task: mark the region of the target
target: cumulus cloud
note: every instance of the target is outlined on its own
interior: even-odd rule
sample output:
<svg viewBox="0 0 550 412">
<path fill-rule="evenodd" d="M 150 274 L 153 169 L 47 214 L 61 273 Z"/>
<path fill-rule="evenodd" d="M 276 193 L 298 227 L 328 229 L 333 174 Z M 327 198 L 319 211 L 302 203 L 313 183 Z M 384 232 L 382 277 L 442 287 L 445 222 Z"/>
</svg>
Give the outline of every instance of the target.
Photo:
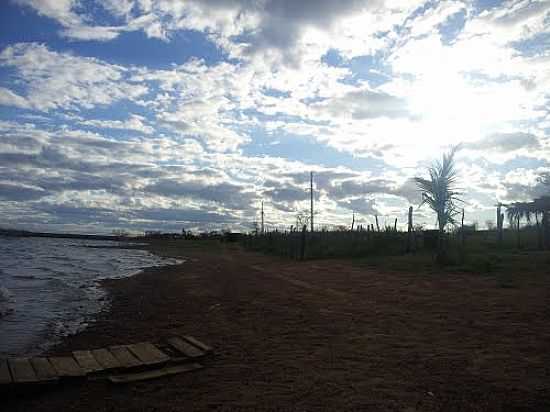
<svg viewBox="0 0 550 412">
<path fill-rule="evenodd" d="M 86 126 L 90 126 L 95 128 L 114 129 L 131 130 L 140 132 L 146 134 L 151 134 L 154 132 L 154 128 L 146 124 L 146 120 L 145 117 L 133 114 L 127 119 L 122 121 L 120 120 L 101 120 L 97 119 L 81 120 L 80 119 L 79 124 Z"/>
<path fill-rule="evenodd" d="M 371 1 L 202 0 L 198 1 L 104 0 L 99 7 L 80 1 L 18 0 L 19 4 L 59 23 L 63 47 L 33 43 L 11 44 L 0 51 L 0 65 L 6 75 L 0 81 L 0 105 L 9 108 L 10 121 L 0 120 L 0 170 L 2 178 L 0 211 L 9 216 L 41 216 L 58 223 L 72 221 L 87 226 L 99 221 L 116 225 L 171 226 L 171 222 L 193 222 L 197 225 L 251 223 L 260 199 L 265 200 L 273 222 L 289 222 L 308 197 L 309 170 L 313 170 L 320 222 L 337 223 L 352 210 L 365 214 L 403 212 L 408 204 L 418 204 L 418 192 L 410 178 L 448 146 L 462 141 L 467 149 L 459 158 L 460 168 L 472 188 L 472 204 L 492 205 L 497 198 L 529 197 L 540 192 L 536 183 L 526 185 L 528 165 L 546 166 L 550 160 L 548 88 L 550 84 L 549 56 L 542 40 L 548 33 L 549 7 L 545 1 L 511 1 L 482 11 L 472 2 L 379 0 Z M 200 50 L 189 60 L 153 68 L 109 63 L 108 59 L 78 56 L 79 43 L 65 39 L 111 41 L 124 32 L 142 31 L 146 36 L 169 42 L 189 30 L 215 44 L 220 52 L 214 61 L 202 60 Z M 296 153 L 284 152 L 283 140 L 304 145 L 311 163 L 295 161 Z"/>
<path fill-rule="evenodd" d="M 479 141 L 470 143 L 464 145 L 465 148 L 482 151 L 491 150 L 495 150 L 501 152 L 508 152 L 522 149 L 531 150 L 540 148 L 538 137 L 530 133 L 520 132 L 515 132 L 513 133 L 495 133 Z"/>
<path fill-rule="evenodd" d="M 4 87 L 0 87 L 0 105 L 8 106 L 12 106 L 24 109 L 30 108 L 31 106 L 27 100 L 23 97 Z"/>
<path fill-rule="evenodd" d="M 108 105 L 116 101 L 127 99 L 136 99 L 145 94 L 148 90 L 146 86 L 124 80 L 127 69 L 92 58 L 75 56 L 68 53 L 61 53 L 49 50 L 46 45 L 35 43 L 19 43 L 6 47 L 0 54 L 0 65 L 16 69 L 16 77 L 24 84 L 25 92 L 24 98 L 30 107 L 43 111 L 58 109 L 76 109 L 80 107 L 90 109 L 100 105 Z"/>
<path fill-rule="evenodd" d="M 505 202 L 529 201 L 542 196 L 546 196 L 550 195 L 550 189 L 548 185 L 541 182 L 540 177 L 542 173 L 548 173 L 548 168 L 532 169 L 519 168 L 505 174 L 501 183 L 500 198 Z"/>
<path fill-rule="evenodd" d="M 337 202 L 339 206 L 363 215 L 377 215 L 381 213 L 376 206 L 376 202 L 374 199 L 356 198 L 352 198 L 343 200 Z"/>
<path fill-rule="evenodd" d="M 502 44 L 513 41 L 523 40 L 544 32 L 548 32 L 549 28 L 547 24 L 547 19 L 550 14 L 550 4 L 546 1 L 542 0 L 536 1 L 521 0 L 505 2 L 500 7 L 485 11 L 467 21 L 461 37 L 481 37 L 485 36 L 490 38 L 492 42 Z"/>
<path fill-rule="evenodd" d="M 408 109 L 406 100 L 381 92 L 370 90 L 364 90 L 360 89 L 350 91 L 341 96 L 313 105 L 313 108 L 332 116 L 350 118 L 354 120 L 362 120 L 382 117 L 393 118 L 406 117 L 410 115 Z"/>
<path fill-rule="evenodd" d="M 452 16 L 462 11 L 466 11 L 466 3 L 459 1 L 443 1 L 437 2 L 435 7 L 426 9 L 419 15 L 407 21 L 406 26 L 411 31 L 411 36 L 419 36 L 430 32 L 437 31 L 439 25 L 443 24 L 445 22 Z"/>
<path fill-rule="evenodd" d="M 86 24 L 90 17 L 80 10 L 80 3 L 76 0 L 14 0 L 19 4 L 32 8 L 40 15 L 56 20 L 64 29 L 60 31 L 61 35 L 72 39 L 81 40 L 95 40 L 104 41 L 111 40 L 117 37 L 124 27 L 109 27 L 97 26 Z"/>
<path fill-rule="evenodd" d="M 246 210 L 250 208 L 255 197 L 255 192 L 248 190 L 245 187 L 227 182 L 223 182 L 215 184 L 208 183 L 203 180 L 189 180 L 164 179 L 155 181 L 153 184 L 143 187 L 144 193 L 153 193 L 168 197 L 191 197 L 221 204 L 228 208 Z"/>
</svg>

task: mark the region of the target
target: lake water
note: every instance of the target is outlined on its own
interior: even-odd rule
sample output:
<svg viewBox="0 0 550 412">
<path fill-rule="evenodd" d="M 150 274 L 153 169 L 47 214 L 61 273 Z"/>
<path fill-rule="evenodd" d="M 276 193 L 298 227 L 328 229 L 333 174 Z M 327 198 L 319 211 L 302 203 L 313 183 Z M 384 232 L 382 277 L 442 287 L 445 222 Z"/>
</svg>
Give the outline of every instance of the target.
<svg viewBox="0 0 550 412">
<path fill-rule="evenodd" d="M 100 280 L 126 277 L 137 273 L 144 268 L 181 263 L 181 260 L 162 258 L 140 249 L 127 249 L 111 247 L 126 244 L 108 241 L 95 241 L 68 239 L 0 237 L 0 357 L 19 355 L 30 355 L 39 353 L 62 337 L 75 332 L 85 327 L 90 319 L 108 305 L 108 296 L 100 285 Z"/>
</svg>

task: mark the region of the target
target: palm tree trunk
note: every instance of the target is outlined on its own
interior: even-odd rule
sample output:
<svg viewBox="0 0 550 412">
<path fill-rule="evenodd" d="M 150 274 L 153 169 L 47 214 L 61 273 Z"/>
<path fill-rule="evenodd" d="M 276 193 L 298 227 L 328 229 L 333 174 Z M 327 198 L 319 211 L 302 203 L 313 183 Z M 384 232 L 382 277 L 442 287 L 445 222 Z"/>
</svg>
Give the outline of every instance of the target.
<svg viewBox="0 0 550 412">
<path fill-rule="evenodd" d="M 549 215 L 549 211 L 545 210 L 543 211 L 542 220 L 542 225 L 544 244 L 544 248 L 549 250 L 550 246 L 550 230 Z"/>
<path fill-rule="evenodd" d="M 539 250 L 543 250 L 543 231 L 542 233 L 540 222 L 539 224 L 538 212 L 535 212 L 536 225 L 537 239 L 537 246 Z"/>
<path fill-rule="evenodd" d="M 519 250 L 521 247 L 520 230 L 520 218 L 518 214 L 517 221 L 517 246 Z"/>
<path fill-rule="evenodd" d="M 438 223 L 439 229 L 438 236 L 437 255 L 436 259 L 438 263 L 444 264 L 446 261 L 446 253 L 444 241 L 444 225 L 442 224 L 443 220 L 442 216 L 438 216 Z"/>
</svg>

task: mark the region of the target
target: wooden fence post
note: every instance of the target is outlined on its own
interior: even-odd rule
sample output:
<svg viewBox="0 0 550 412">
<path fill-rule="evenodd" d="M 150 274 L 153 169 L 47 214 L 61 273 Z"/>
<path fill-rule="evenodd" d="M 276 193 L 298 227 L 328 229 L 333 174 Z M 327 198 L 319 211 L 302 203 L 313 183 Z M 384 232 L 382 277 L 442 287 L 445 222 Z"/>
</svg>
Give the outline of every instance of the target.
<svg viewBox="0 0 550 412">
<path fill-rule="evenodd" d="M 463 207 L 462 211 L 461 228 L 461 242 L 462 248 L 464 248 L 465 240 L 464 225 L 464 221 L 465 211 Z"/>
<path fill-rule="evenodd" d="M 302 260 L 304 260 L 305 252 L 306 235 L 306 231 L 307 229 L 306 225 L 303 225 L 301 236 L 300 258 Z"/>
<path fill-rule="evenodd" d="M 543 241 L 543 245 L 545 249 L 550 249 L 550 211 L 546 210 L 543 213 L 542 219 Z"/>
<path fill-rule="evenodd" d="M 499 246 L 501 246 L 503 238 L 503 224 L 504 216 L 501 212 L 501 206 L 499 203 L 497 206 L 497 242 Z"/>
<path fill-rule="evenodd" d="M 411 206 L 409 207 L 408 216 L 408 224 L 407 245 L 407 253 L 410 253 L 412 250 L 412 245 L 413 215 L 413 207 Z"/>
</svg>

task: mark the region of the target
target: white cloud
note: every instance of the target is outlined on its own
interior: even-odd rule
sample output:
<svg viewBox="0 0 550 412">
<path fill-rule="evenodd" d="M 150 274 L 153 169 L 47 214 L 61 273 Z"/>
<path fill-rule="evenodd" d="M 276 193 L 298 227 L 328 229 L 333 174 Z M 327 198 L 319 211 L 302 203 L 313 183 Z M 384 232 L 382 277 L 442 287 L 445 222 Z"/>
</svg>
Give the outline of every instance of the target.
<svg viewBox="0 0 550 412">
<path fill-rule="evenodd" d="M 427 9 L 420 15 L 413 19 L 411 19 L 406 23 L 406 27 L 410 29 L 411 36 L 419 36 L 428 33 L 437 31 L 438 26 L 448 20 L 452 16 L 466 9 L 466 4 L 461 1 L 454 1 L 446 0 L 444 1 L 437 2 L 435 7 Z"/>
<path fill-rule="evenodd" d="M 23 97 L 19 95 L 4 87 L 0 87 L 0 105 L 11 106 L 26 109 L 30 108 L 29 102 Z"/>
<path fill-rule="evenodd" d="M 128 119 L 123 121 L 119 120 L 101 120 L 95 119 L 83 120 L 79 121 L 79 124 L 87 126 L 91 126 L 96 128 L 113 129 L 132 130 L 140 132 L 146 134 L 151 134 L 154 132 L 154 128 L 146 124 L 145 117 L 133 114 Z"/>
<path fill-rule="evenodd" d="M 72 39 L 83 40 L 94 40 L 105 41 L 115 39 L 121 31 L 126 29 L 123 27 L 114 27 L 94 26 L 87 23 L 92 18 L 81 12 L 81 3 L 77 0 L 14 0 L 20 4 L 32 8 L 40 15 L 56 20 L 63 28 L 60 33 L 61 35 Z"/>
<path fill-rule="evenodd" d="M 0 104 L 27 110 L 12 122 L 0 122 L 0 170 L 21 181 L 20 189 L 5 186 L 7 195 L 34 202 L 35 213 L 75 213 L 82 206 L 103 220 L 119 212 L 124 219 L 145 222 L 177 220 L 176 211 L 199 220 L 207 213 L 217 213 L 216 219 L 248 219 L 259 196 L 272 194 L 272 221 L 289 222 L 303 204 L 302 181 L 291 174 L 305 176 L 313 168 L 318 176 L 321 222 L 336 224 L 353 209 L 394 215 L 415 198 L 409 179 L 451 144 L 465 143 L 459 158 L 461 171 L 470 185 L 476 211 L 493 204 L 497 196 L 510 199 L 515 190 L 527 197 L 534 190 L 523 190 L 520 181 L 527 172 L 515 170 L 515 164 L 550 162 L 548 89 L 550 85 L 549 57 L 545 46 L 529 53 L 516 42 L 535 39 L 548 31 L 548 1 L 510 1 L 479 14 L 472 2 L 387 0 L 367 2 L 211 0 L 198 1 L 106 0 L 100 3 L 116 26 L 98 25 L 87 2 L 20 0 L 40 14 L 60 22 L 62 35 L 71 39 L 109 41 L 123 32 L 140 31 L 169 43 L 180 30 L 198 30 L 232 58 L 223 62 L 202 61 L 199 57 L 161 69 L 116 65 L 97 58 L 79 56 L 34 43 L 10 44 L 0 54 L 0 64 L 10 73 L 0 88 Z M 341 151 L 334 159 L 352 159 L 377 165 L 372 173 L 325 167 L 269 156 L 245 156 L 250 141 L 254 150 L 292 139 L 321 146 L 319 152 Z M 464 13 L 465 29 L 454 40 L 439 31 L 459 13 Z M 339 57 L 338 67 L 331 67 L 322 57 L 332 48 Z M 112 130 L 138 131 L 118 140 Z M 108 119 L 100 117 L 103 109 L 114 110 Z M 380 83 L 371 75 L 380 72 Z M 79 43 L 67 43 L 76 51 Z M 35 117 L 38 110 L 46 120 Z"/>
<path fill-rule="evenodd" d="M 544 32 L 548 32 L 550 28 L 547 23 L 547 19 L 550 14 L 550 3 L 545 0 L 517 0 L 504 2 L 501 7 L 496 7 L 490 10 L 486 10 L 466 22 L 464 29 L 460 37 L 465 38 L 481 37 L 489 38 L 491 42 L 503 45 L 509 42 L 523 40 Z"/>
<path fill-rule="evenodd" d="M 6 47 L 0 54 L 0 65 L 15 68 L 17 77 L 24 86 L 25 90 L 23 97 L 30 107 L 43 111 L 55 109 L 66 109 L 75 110 L 81 107 L 89 109 L 99 105 L 108 105 L 116 101 L 127 99 L 136 99 L 145 94 L 148 89 L 142 84 L 132 83 L 125 80 L 127 69 L 120 66 L 112 65 L 94 58 L 80 57 L 65 53 L 61 53 L 49 50 L 45 45 L 34 43 L 19 43 Z M 20 105 L 22 101 L 12 98 L 13 102 Z"/>
<path fill-rule="evenodd" d="M 76 0 L 16 0 L 17 3 L 23 5 L 33 8 L 41 15 L 57 20 L 62 26 L 74 26 L 82 23 L 82 19 L 74 10 L 78 3 Z"/>
</svg>

